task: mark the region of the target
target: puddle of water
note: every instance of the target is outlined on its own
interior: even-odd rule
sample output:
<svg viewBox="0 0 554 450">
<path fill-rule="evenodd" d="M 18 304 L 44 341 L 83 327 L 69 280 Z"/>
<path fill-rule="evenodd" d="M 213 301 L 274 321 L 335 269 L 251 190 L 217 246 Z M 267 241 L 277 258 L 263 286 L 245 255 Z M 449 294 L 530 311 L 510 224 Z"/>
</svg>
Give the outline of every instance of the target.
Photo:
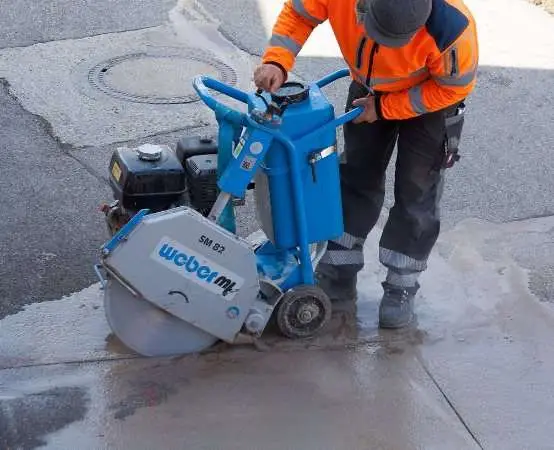
<svg viewBox="0 0 554 450">
<path fill-rule="evenodd" d="M 47 390 L 14 398 L 0 399 L 0 448 L 10 449 L 21 448 L 30 449 L 46 445 L 46 436 L 84 418 L 88 409 L 89 399 L 86 390 L 80 387 L 55 387 Z"/>
</svg>

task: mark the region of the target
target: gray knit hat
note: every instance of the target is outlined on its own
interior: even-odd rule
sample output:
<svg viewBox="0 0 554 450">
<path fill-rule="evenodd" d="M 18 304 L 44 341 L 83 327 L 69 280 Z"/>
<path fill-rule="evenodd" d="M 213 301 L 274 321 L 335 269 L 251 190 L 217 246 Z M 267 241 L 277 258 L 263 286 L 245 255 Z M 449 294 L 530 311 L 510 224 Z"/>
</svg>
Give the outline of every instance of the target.
<svg viewBox="0 0 554 450">
<path fill-rule="evenodd" d="M 431 14 L 432 4 L 432 0 L 358 0 L 358 7 L 359 11 L 363 16 L 364 25 L 368 36 L 378 43 L 388 47 L 400 47 L 406 45 L 414 35 L 426 22 Z"/>
</svg>

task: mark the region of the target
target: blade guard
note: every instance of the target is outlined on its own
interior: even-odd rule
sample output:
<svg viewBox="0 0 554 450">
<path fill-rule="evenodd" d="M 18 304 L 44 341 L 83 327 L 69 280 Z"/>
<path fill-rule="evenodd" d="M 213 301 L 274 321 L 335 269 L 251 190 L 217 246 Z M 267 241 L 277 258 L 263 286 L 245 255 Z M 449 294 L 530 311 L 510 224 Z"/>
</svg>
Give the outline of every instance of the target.
<svg viewBox="0 0 554 450">
<path fill-rule="evenodd" d="M 228 342 L 234 341 L 258 295 L 259 285 L 255 255 L 249 243 L 237 237 L 190 208 L 182 207 L 145 216 L 129 235 L 105 256 L 104 265 L 119 276 L 147 301 L 177 318 Z"/>
</svg>

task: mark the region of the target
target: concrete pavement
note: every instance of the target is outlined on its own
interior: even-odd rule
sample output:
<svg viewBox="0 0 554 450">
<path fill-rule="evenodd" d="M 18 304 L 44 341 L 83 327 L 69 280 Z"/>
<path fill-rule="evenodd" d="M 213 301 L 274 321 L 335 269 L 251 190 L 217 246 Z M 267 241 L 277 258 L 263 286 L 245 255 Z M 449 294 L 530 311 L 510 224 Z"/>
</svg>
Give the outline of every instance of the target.
<svg viewBox="0 0 554 450">
<path fill-rule="evenodd" d="M 9 412 L 11 421 L 2 436 L 7 436 L 13 448 L 30 448 L 41 443 L 52 449 L 74 448 L 77 442 L 81 449 L 269 449 L 395 449 L 414 448 L 437 449 L 471 449 L 478 448 L 413 355 L 371 357 L 371 352 L 355 353 L 346 350 L 338 352 L 305 352 L 205 357 L 201 359 L 182 361 L 141 361 L 95 364 L 87 366 L 57 366 L 44 368 L 41 379 L 33 375 L 35 388 L 39 382 L 43 391 L 26 396 L 24 379 L 32 372 L 28 369 L 8 371 L 3 375 L 12 388 L 13 397 L 3 400 L 4 413 Z M 68 385 L 53 391 L 51 379 Z M 48 416 L 44 417 L 44 406 L 50 406 Z M 73 387 L 77 379 L 81 388 Z"/>
<path fill-rule="evenodd" d="M 540 302 L 529 292 L 527 274 L 511 256 L 510 245 L 533 233 L 551 242 L 554 222 L 550 217 L 497 227 L 481 221 L 466 221 L 442 236 L 418 297 L 418 327 L 398 333 L 376 329 L 376 310 L 380 292 L 377 282 L 384 273 L 374 258 L 379 232 L 372 233 L 366 249 L 367 266 L 361 279 L 360 299 L 356 308 L 346 305 L 338 307 L 330 327 L 318 338 L 304 342 L 286 341 L 270 330 L 263 340 L 264 345 L 217 346 L 207 355 L 165 359 L 138 359 L 114 340 L 104 320 L 98 285 L 55 302 L 37 304 L 0 322 L 0 415 L 6 447 L 44 442 L 51 449 L 72 448 L 78 436 L 79 448 L 214 448 L 423 449 L 485 448 L 490 449 L 552 448 L 548 418 L 554 415 L 551 374 L 554 369 L 554 351 L 550 344 L 554 331 L 554 315 L 549 305 Z M 506 240 L 501 252 L 493 244 L 499 236 Z"/>
<path fill-rule="evenodd" d="M 128 22 L 151 29 L 134 31 L 122 17 L 103 29 L 114 34 L 93 37 L 105 22 L 90 20 L 91 27 L 75 35 L 68 24 L 65 37 L 78 39 L 0 51 L 0 74 L 9 84 L 0 97 L 2 154 L 0 185 L 7 201 L 2 202 L 0 245 L 3 270 L 0 303 L 0 448 L 167 449 L 299 448 L 306 449 L 553 449 L 548 418 L 553 416 L 553 295 L 554 239 L 552 166 L 546 157 L 554 144 L 552 99 L 544 94 L 554 87 L 552 17 L 520 0 L 470 1 L 480 25 L 483 59 L 480 86 L 471 101 L 462 162 L 451 173 L 443 210 L 446 225 L 418 294 L 418 327 L 395 334 L 376 329 L 376 313 L 383 270 L 376 262 L 380 227 L 371 234 L 366 247 L 367 265 L 361 277 L 359 304 L 338 306 L 331 325 L 322 336 L 307 342 L 284 341 L 270 329 L 260 345 L 218 346 L 206 355 L 167 359 L 142 360 L 116 342 L 104 319 L 101 295 L 90 268 L 105 233 L 99 217 L 92 214 L 95 203 L 109 196 L 103 179 L 109 155 L 119 141 L 173 143 L 185 133 L 213 133 L 213 119 L 197 104 L 137 103 L 93 90 L 86 78 L 95 64 L 138 51 L 198 47 L 235 70 L 238 84 L 246 89 L 256 52 L 279 4 L 203 0 L 169 5 L 167 19 L 160 19 L 162 2 L 131 8 Z M 161 87 L 153 58 L 104 66 L 111 87 L 129 87 L 128 95 L 187 96 L 187 66 L 167 75 L 170 82 Z M 322 27 L 317 36 L 327 42 L 323 56 L 311 42 L 298 65 L 297 75 L 310 80 L 342 66 L 333 51 L 328 29 Z M 6 46 L 25 45 L 36 38 L 28 27 L 21 41 L 2 35 Z M 247 53 L 235 49 L 217 33 L 215 17 L 221 19 L 220 30 Z M 344 98 L 340 85 L 328 92 L 339 109 Z M 243 231 L 254 226 L 250 207 L 243 209 Z M 113 10 L 114 18 L 123 16 L 124 1 Z M 528 30 L 513 43 L 513 28 Z M 132 78 L 135 73 L 149 73 L 141 82 Z M 50 206 L 58 200 L 62 213 Z"/>
</svg>

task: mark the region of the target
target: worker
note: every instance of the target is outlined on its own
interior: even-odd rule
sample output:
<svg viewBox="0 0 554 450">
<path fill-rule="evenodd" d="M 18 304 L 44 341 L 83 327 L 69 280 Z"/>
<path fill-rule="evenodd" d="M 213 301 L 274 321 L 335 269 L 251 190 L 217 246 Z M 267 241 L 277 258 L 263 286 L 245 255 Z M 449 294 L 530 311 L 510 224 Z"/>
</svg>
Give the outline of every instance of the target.
<svg viewBox="0 0 554 450">
<path fill-rule="evenodd" d="M 260 65 L 254 72 L 254 81 L 258 88 L 274 92 L 287 80 L 298 54 L 316 26 L 329 21 L 352 77 L 345 110 L 363 106 L 363 113 L 354 121 L 344 126 L 345 157 L 340 168 L 344 226 L 345 232 L 341 237 L 328 243 L 328 247 L 316 270 L 317 283 L 333 301 L 357 299 L 357 275 L 364 265 L 363 247 L 368 234 L 376 224 L 384 203 L 386 171 L 396 143 L 398 148 L 395 171 L 394 204 L 390 211 L 379 242 L 379 260 L 387 269 L 379 311 L 379 325 L 383 328 L 402 328 L 412 323 L 414 318 L 414 298 L 420 286 L 418 277 L 427 267 L 429 255 L 437 240 L 440 229 L 439 205 L 442 197 L 445 170 L 459 159 L 458 150 L 464 119 L 465 100 L 475 87 L 478 62 L 478 47 L 476 27 L 472 14 L 462 0 L 287 0 L 278 17 Z"/>
</svg>

